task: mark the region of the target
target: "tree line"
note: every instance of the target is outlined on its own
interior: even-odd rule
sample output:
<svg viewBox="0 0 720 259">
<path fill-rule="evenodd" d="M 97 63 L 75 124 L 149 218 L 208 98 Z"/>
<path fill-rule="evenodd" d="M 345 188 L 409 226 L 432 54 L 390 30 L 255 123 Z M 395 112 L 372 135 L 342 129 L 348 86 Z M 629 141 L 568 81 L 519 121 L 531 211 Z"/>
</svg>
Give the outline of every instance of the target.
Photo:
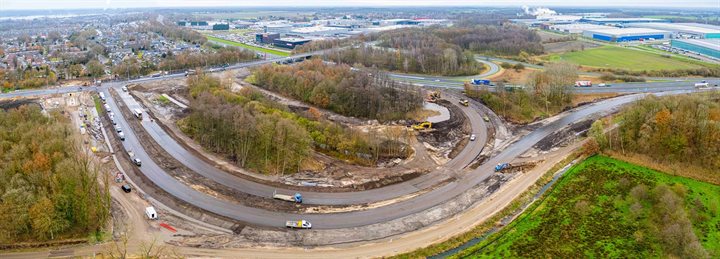
<svg viewBox="0 0 720 259">
<path fill-rule="evenodd" d="M 720 111 L 720 97 L 716 93 L 707 95 L 683 95 L 663 97 L 650 96 L 627 107 L 620 115 L 621 120 L 618 129 L 605 134 L 602 122 L 595 122 L 589 131 L 601 149 L 607 149 L 622 152 L 643 154 L 663 163 L 681 162 L 720 171 Z"/>
<path fill-rule="evenodd" d="M 255 70 L 252 76 L 252 82 L 262 87 L 322 108 L 331 110 L 342 115 L 370 119 L 388 120 L 405 119 L 408 113 L 419 109 L 423 103 L 422 95 L 419 91 L 398 83 L 382 75 L 377 70 L 370 74 L 366 71 L 352 71 L 348 65 L 329 65 L 318 59 L 314 59 L 291 66 L 285 66 L 267 65 Z"/>
<path fill-rule="evenodd" d="M 69 120 L 58 113 L 45 114 L 36 106 L 25 105 L 8 111 L 0 110 L 0 155 L 0 194 L 0 242 L 7 243 L 37 240 L 41 241 L 45 240 L 70 237 L 84 237 L 90 234 L 96 234 L 104 225 L 109 214 L 110 200 L 106 187 L 100 186 L 97 177 L 98 171 L 92 168 L 89 158 L 85 156 L 73 139 L 73 129 L 68 126 Z"/>
<path fill-rule="evenodd" d="M 173 24 L 171 25 L 162 24 L 156 21 L 151 20 L 140 24 L 137 31 L 146 33 L 151 32 L 156 33 L 164 37 L 183 41 L 194 44 L 198 44 L 203 45 L 208 39 L 202 34 L 193 30 L 177 26 Z"/>
<path fill-rule="evenodd" d="M 324 120 L 314 108 L 299 114 L 291 112 L 285 107 L 267 99 L 260 93 L 249 88 L 244 88 L 238 93 L 233 93 L 218 79 L 204 74 L 188 78 L 192 111 L 187 117 L 178 122 L 181 129 L 208 150 L 224 155 L 240 166 L 267 174 L 283 174 L 299 172 L 304 162 L 316 150 L 335 157 L 365 165 L 373 165 L 378 159 L 389 158 L 406 157 L 409 151 L 401 141 L 405 135 L 389 132 L 384 136 L 373 136 Z"/>
<path fill-rule="evenodd" d="M 200 52 L 184 51 L 174 55 L 172 52 L 167 53 L 162 61 L 159 65 L 160 69 L 165 71 L 201 67 L 216 66 L 218 65 L 240 63 L 239 62 L 251 60 L 256 58 L 256 54 L 252 51 L 235 47 L 223 47 L 214 45 L 213 52 Z"/>
</svg>

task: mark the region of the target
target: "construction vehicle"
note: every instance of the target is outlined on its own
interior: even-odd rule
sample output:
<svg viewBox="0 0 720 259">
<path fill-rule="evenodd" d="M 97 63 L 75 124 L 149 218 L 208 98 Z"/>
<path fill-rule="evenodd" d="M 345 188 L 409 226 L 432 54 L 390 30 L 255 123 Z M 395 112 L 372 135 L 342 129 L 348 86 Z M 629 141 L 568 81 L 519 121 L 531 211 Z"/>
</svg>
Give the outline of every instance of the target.
<svg viewBox="0 0 720 259">
<path fill-rule="evenodd" d="M 437 100 L 441 98 L 441 93 L 438 91 L 431 91 L 428 95 L 426 99 L 427 102 L 433 102 L 433 103 L 437 101 Z"/>
<path fill-rule="evenodd" d="M 496 165 L 495 170 L 495 172 L 499 172 L 505 169 L 510 168 L 510 163 L 503 163 Z"/>
<path fill-rule="evenodd" d="M 467 107 L 468 105 L 469 107 L 469 101 L 465 99 L 460 99 L 459 102 L 460 104 Z"/>
<path fill-rule="evenodd" d="M 299 220 L 295 221 L 286 221 L 286 226 L 287 228 L 304 229 L 310 229 L 312 228 L 312 224 L 309 222 L 305 220 Z"/>
<path fill-rule="evenodd" d="M 432 128 L 432 123 L 430 122 L 426 121 L 421 123 L 413 125 L 413 129 L 417 130 L 421 130 L 430 129 Z"/>
<path fill-rule="evenodd" d="M 295 193 L 295 195 L 290 195 L 278 194 L 276 189 L 273 194 L 273 198 L 275 199 L 293 202 L 298 203 L 302 203 L 302 195 L 299 193 Z"/>
</svg>

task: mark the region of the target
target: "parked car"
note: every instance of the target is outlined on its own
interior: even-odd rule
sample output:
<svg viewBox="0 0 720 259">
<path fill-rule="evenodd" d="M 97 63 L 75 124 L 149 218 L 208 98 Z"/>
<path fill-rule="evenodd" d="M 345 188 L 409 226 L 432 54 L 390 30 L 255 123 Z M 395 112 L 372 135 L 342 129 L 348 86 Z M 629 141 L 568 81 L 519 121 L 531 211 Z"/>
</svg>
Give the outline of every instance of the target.
<svg viewBox="0 0 720 259">
<path fill-rule="evenodd" d="M 124 185 L 122 185 L 121 188 L 124 192 L 129 193 L 131 192 L 131 188 L 130 185 L 126 184 Z"/>
<path fill-rule="evenodd" d="M 141 160 L 137 158 L 135 158 L 132 160 L 135 165 L 140 166 L 141 166 Z"/>
<path fill-rule="evenodd" d="M 116 126 L 115 129 L 118 133 L 121 133 L 122 132 L 122 128 L 120 126 Z"/>
</svg>

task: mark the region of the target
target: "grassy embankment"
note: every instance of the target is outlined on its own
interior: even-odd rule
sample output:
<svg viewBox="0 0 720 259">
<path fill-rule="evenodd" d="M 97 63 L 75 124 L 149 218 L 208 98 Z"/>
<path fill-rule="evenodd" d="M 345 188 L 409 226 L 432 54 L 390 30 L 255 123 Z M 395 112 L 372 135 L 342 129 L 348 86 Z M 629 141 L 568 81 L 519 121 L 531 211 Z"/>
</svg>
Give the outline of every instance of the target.
<svg viewBox="0 0 720 259">
<path fill-rule="evenodd" d="M 256 51 L 284 57 L 290 56 L 290 52 L 275 49 L 265 48 L 260 47 L 242 43 L 223 39 L 216 37 L 208 35 L 206 35 L 207 39 L 211 41 L 219 42 L 225 44 L 238 47 Z"/>
<path fill-rule="evenodd" d="M 629 255 L 641 257 L 720 257 L 720 232 L 717 227 L 720 223 L 720 186 L 699 181 L 670 175 L 604 156 L 594 156 L 572 168 L 556 185 L 543 201 L 535 204 L 516 220 L 502 230 L 456 256 L 508 258 L 522 257 L 527 258 L 557 257 L 564 258 L 595 257 L 623 257 Z"/>
<path fill-rule="evenodd" d="M 648 70 L 660 70 L 693 69 L 700 68 L 703 66 L 696 62 L 692 62 L 686 59 L 674 57 L 670 58 L 661 56 L 660 54 L 651 52 L 614 46 L 603 46 L 598 48 L 583 50 L 585 51 L 568 52 L 560 54 L 554 54 L 547 56 L 548 60 L 557 62 L 564 61 L 584 66 L 596 68 L 618 68 L 635 71 Z"/>
</svg>

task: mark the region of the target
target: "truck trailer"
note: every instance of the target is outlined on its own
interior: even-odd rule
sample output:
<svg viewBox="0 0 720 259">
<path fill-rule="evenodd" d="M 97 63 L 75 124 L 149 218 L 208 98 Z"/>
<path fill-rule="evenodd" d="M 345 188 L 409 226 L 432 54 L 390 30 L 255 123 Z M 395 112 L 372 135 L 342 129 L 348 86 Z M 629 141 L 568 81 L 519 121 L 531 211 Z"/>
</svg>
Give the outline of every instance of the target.
<svg viewBox="0 0 720 259">
<path fill-rule="evenodd" d="M 276 190 L 273 193 L 273 198 L 275 199 L 293 202 L 298 203 L 302 203 L 302 195 L 299 193 L 295 193 L 295 195 L 290 195 L 278 194 Z"/>
</svg>

